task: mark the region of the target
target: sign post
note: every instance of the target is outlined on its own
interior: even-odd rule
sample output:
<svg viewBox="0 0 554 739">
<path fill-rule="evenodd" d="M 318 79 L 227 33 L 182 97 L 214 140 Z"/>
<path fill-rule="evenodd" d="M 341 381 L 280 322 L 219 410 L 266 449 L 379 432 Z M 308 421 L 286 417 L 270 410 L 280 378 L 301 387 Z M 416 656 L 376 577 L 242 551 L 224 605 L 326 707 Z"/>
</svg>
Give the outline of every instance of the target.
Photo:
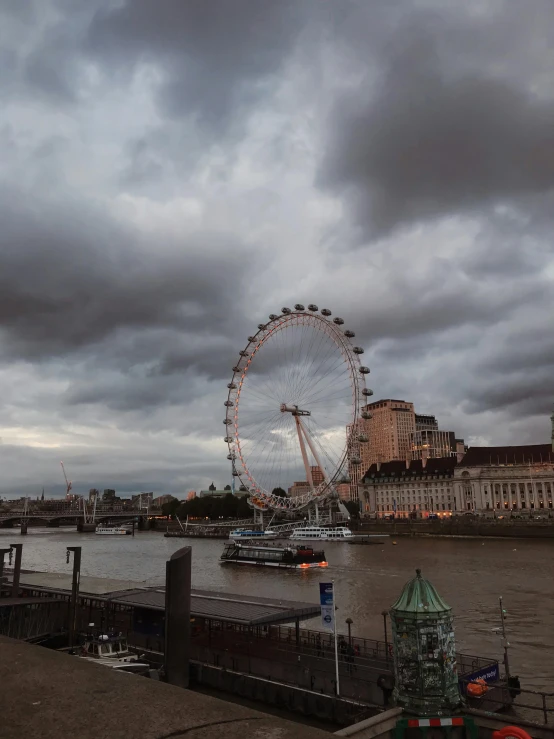
<svg viewBox="0 0 554 739">
<path fill-rule="evenodd" d="M 323 629 L 327 631 L 333 632 L 334 638 L 335 662 L 336 694 L 338 698 L 340 694 L 339 679 L 338 645 L 337 638 L 335 610 L 335 597 L 334 580 L 331 583 L 319 583 L 320 593 L 320 599 L 322 622 Z"/>
</svg>

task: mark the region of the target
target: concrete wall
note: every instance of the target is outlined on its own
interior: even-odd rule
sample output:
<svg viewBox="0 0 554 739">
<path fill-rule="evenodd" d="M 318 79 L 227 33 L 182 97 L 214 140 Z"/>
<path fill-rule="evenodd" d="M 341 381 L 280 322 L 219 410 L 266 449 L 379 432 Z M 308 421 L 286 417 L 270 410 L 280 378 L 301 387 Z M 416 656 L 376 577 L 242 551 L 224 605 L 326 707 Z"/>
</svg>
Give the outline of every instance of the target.
<svg viewBox="0 0 554 739">
<path fill-rule="evenodd" d="M 366 706 L 356 702 L 331 696 L 262 678 L 235 672 L 224 668 L 210 665 L 196 663 L 191 666 L 191 685 L 204 685 L 225 693 L 237 695 L 244 698 L 333 723 L 344 726 L 359 720 L 361 716 L 373 712 Z"/>
<path fill-rule="evenodd" d="M 539 539 L 548 538 L 554 538 L 554 521 L 526 523 L 521 521 L 508 519 L 493 521 L 487 518 L 454 517 L 451 519 L 437 520 L 422 522 L 408 520 L 363 522 L 354 526 L 359 533 L 385 533 L 396 536 L 411 535 L 473 536 L 480 537 L 535 538 Z"/>
</svg>

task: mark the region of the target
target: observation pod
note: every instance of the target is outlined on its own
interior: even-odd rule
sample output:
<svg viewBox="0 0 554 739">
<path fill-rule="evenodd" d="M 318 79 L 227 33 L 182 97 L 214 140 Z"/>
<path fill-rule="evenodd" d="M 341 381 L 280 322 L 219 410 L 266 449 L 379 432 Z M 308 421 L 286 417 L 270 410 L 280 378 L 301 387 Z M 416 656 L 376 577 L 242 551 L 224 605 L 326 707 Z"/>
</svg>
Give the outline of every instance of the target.
<svg viewBox="0 0 554 739">
<path fill-rule="evenodd" d="M 290 314 L 292 312 L 291 309 L 287 307 L 283 307 L 282 309 L 282 313 L 285 314 Z"/>
<path fill-rule="evenodd" d="M 393 697 L 397 704 L 421 715 L 450 715 L 461 703 L 458 680 L 452 610 L 439 595 L 432 584 L 421 577 L 421 570 L 417 569 L 415 578 L 405 585 L 399 597 L 390 610 L 393 646 L 395 685 Z"/>
<path fill-rule="evenodd" d="M 269 320 L 272 321 L 276 320 L 279 316 L 277 314 L 273 314 L 273 313 L 269 315 Z"/>
<path fill-rule="evenodd" d="M 322 315 L 327 316 L 325 317 L 331 316 L 332 312 L 328 309 L 325 308 L 321 310 Z"/>
<path fill-rule="evenodd" d="M 304 311 L 305 309 L 304 305 L 299 303 L 298 303 L 294 305 L 295 311 Z"/>
<path fill-rule="evenodd" d="M 344 334 L 347 338 L 354 338 L 356 333 L 350 330 L 346 330 L 345 329 Z"/>
<path fill-rule="evenodd" d="M 312 311 L 318 311 L 318 306 L 315 304 L 309 304 L 308 307 L 309 310 Z"/>
</svg>

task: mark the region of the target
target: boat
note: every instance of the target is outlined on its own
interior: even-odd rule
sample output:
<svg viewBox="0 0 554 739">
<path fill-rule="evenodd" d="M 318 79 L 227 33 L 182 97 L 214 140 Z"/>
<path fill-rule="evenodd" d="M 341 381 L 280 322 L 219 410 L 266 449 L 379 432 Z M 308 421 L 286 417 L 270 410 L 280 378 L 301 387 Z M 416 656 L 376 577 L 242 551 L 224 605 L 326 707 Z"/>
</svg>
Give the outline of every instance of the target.
<svg viewBox="0 0 554 739">
<path fill-rule="evenodd" d="M 122 672 L 128 672 L 150 677 L 150 665 L 128 649 L 126 638 L 121 634 L 99 634 L 87 633 L 82 640 L 82 645 L 77 653 L 78 657 L 90 660 L 97 664 Z"/>
<path fill-rule="evenodd" d="M 354 538 L 354 535 L 350 529 L 346 527 L 325 528 L 316 526 L 305 526 L 294 530 L 290 536 L 290 540 L 300 540 L 304 541 L 313 540 L 320 540 L 335 541 L 348 540 Z"/>
<path fill-rule="evenodd" d="M 260 539 L 262 540 L 275 539 L 279 538 L 279 534 L 276 532 L 268 529 L 264 531 L 262 530 L 253 530 L 240 528 L 233 531 L 229 534 L 229 539 Z"/>
<path fill-rule="evenodd" d="M 123 526 L 108 526 L 103 524 L 99 524 L 96 528 L 95 533 L 105 535 L 130 535 L 132 531 L 128 528 Z"/>
<path fill-rule="evenodd" d="M 226 544 L 220 559 L 221 564 L 231 563 L 274 567 L 288 569 L 300 569 L 323 568 L 329 566 L 325 559 L 325 554 L 323 550 L 316 551 L 311 547 L 299 545 L 273 546 L 252 543 L 250 544 L 233 541 Z"/>
</svg>

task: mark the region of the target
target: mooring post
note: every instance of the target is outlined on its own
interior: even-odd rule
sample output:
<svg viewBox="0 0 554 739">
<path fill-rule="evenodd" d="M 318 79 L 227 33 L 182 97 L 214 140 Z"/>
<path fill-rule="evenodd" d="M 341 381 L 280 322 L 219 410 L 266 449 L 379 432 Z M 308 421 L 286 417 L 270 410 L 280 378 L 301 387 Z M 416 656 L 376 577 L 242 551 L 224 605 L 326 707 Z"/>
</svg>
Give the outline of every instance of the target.
<svg viewBox="0 0 554 739">
<path fill-rule="evenodd" d="M 22 552 L 23 544 L 10 544 L 11 549 L 15 550 L 15 560 L 12 584 L 12 597 L 17 598 L 19 595 L 19 588 L 21 568 L 22 556 Z"/>
<path fill-rule="evenodd" d="M 191 578 L 191 547 L 183 547 L 173 554 L 166 564 L 165 632 L 165 674 L 167 682 L 185 688 L 189 685 L 190 622 Z"/>
<path fill-rule="evenodd" d="M 0 551 L 0 597 L 2 597 L 2 587 L 3 583 L 4 559 L 5 555 L 10 553 L 12 549 L 6 548 L 2 548 Z"/>
<path fill-rule="evenodd" d="M 79 591 L 81 560 L 81 547 L 67 547 L 67 562 L 69 562 L 70 552 L 73 552 L 73 567 L 72 588 L 69 613 L 69 641 L 68 645 L 71 653 L 75 644 L 76 625 L 77 613 L 77 604 Z"/>
</svg>

